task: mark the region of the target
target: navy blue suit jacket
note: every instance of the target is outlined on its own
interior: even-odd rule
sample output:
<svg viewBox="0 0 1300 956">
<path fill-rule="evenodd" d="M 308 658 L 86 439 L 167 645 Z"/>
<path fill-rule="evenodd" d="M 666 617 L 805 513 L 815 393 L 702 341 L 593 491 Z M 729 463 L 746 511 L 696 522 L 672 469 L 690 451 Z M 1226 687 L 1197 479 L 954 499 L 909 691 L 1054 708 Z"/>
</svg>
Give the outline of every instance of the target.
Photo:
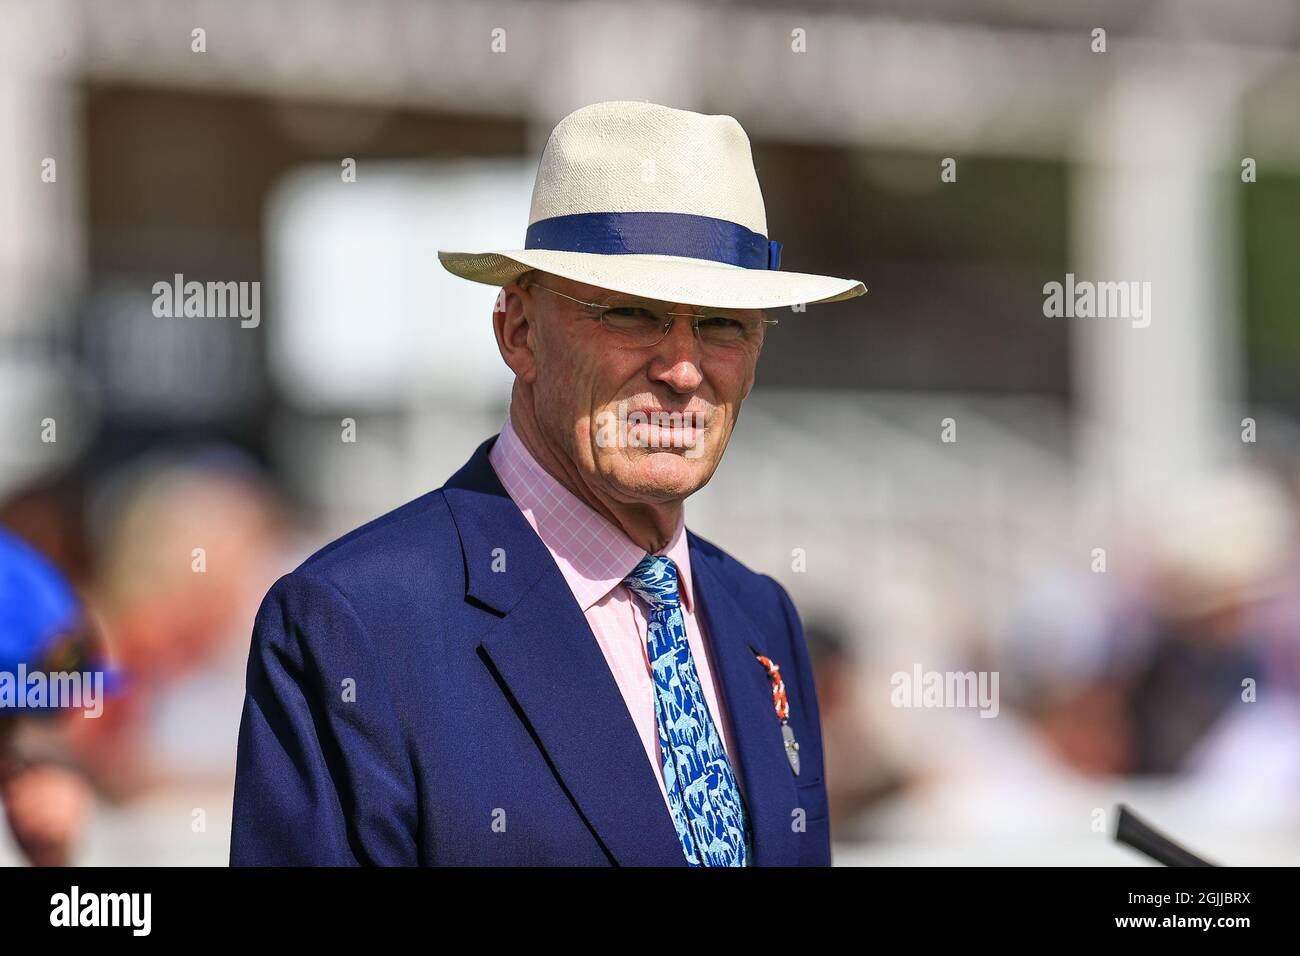
<svg viewBox="0 0 1300 956">
<path fill-rule="evenodd" d="M 488 460 L 491 438 L 447 484 L 336 540 L 275 584 L 260 607 L 253 635 L 238 748 L 231 855 L 233 865 L 685 865 L 683 851 L 634 723 L 584 615 L 550 554 L 499 482 Z M 743 794 L 753 829 L 755 865 L 829 865 L 830 851 L 821 733 L 810 663 L 798 616 L 784 588 L 691 533 L 688 538 L 695 591 L 715 660 L 715 675 L 732 722 Z M 796 777 L 787 759 L 770 683 L 759 653 L 778 663 L 789 693 L 789 722 L 800 744 L 801 769 Z"/>
</svg>

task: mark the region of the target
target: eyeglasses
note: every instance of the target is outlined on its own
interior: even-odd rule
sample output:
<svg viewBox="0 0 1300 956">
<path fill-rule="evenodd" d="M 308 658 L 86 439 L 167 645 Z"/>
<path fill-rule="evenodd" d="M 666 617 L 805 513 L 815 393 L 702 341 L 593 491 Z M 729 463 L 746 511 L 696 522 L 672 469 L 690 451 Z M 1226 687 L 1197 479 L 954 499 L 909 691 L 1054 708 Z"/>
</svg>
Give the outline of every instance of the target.
<svg viewBox="0 0 1300 956">
<path fill-rule="evenodd" d="M 742 348 L 757 342 L 764 326 L 778 324 L 778 320 L 766 318 L 751 312 L 729 312 L 706 315 L 659 311 L 639 300 L 598 303 L 585 302 L 535 282 L 529 282 L 525 288 L 538 287 L 587 308 L 590 318 L 598 319 L 606 329 L 628 339 L 628 348 L 647 348 L 658 344 L 668 335 L 677 317 L 690 318 L 695 334 L 703 345 L 731 348 Z"/>
</svg>

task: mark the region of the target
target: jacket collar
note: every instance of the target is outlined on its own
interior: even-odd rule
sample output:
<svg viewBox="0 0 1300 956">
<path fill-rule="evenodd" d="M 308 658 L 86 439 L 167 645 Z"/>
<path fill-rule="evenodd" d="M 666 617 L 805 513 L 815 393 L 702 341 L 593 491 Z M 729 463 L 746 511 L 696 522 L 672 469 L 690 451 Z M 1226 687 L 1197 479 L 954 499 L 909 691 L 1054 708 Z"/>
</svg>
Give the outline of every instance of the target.
<svg viewBox="0 0 1300 956">
<path fill-rule="evenodd" d="M 584 613 L 618 587 L 647 552 L 628 538 L 625 532 L 567 489 L 562 483 L 546 471 L 515 432 L 508 417 L 489 455 L 490 464 L 507 492 L 552 555 Z M 682 517 L 666 547 L 658 552 L 672 559 L 678 568 L 681 598 L 687 610 L 694 610 L 689 548 Z"/>
</svg>

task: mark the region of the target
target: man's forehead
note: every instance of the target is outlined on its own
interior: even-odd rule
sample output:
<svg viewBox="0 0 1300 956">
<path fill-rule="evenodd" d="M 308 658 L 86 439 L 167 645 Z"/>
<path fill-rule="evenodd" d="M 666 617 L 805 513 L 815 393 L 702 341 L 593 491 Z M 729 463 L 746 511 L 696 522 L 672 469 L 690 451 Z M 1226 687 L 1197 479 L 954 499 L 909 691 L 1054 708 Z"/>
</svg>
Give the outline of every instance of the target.
<svg viewBox="0 0 1300 956">
<path fill-rule="evenodd" d="M 543 284 L 576 297 L 593 301 L 623 295 L 618 291 L 569 279 L 549 273 L 537 272 L 534 277 Z"/>
<path fill-rule="evenodd" d="M 530 281 L 539 283 L 552 289 L 583 300 L 594 301 L 626 295 L 617 291 L 573 280 L 540 270 L 531 270 L 522 278 L 525 283 Z M 644 297 L 640 297 L 650 301 L 655 301 Z"/>
</svg>

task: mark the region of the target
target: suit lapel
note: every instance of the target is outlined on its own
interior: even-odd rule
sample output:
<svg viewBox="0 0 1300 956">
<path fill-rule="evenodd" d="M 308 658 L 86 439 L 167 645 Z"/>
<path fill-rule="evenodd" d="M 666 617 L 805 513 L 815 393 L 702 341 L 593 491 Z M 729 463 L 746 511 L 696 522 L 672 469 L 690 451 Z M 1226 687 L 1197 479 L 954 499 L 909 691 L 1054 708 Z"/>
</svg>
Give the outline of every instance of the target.
<svg viewBox="0 0 1300 956">
<path fill-rule="evenodd" d="M 466 568 L 467 598 L 504 615 L 482 636 L 481 645 L 505 687 L 531 727 L 554 770 L 594 833 L 619 865 L 686 865 L 681 847 L 654 774 L 624 700 L 586 620 L 553 558 L 500 484 L 487 456 L 494 439 L 489 439 L 443 489 L 460 535 Z"/>
<path fill-rule="evenodd" d="M 724 699 L 739 753 L 740 776 L 754 835 L 754 865 L 765 866 L 797 865 L 799 848 L 791 814 L 798 801 L 793 774 L 787 758 L 778 719 L 774 709 L 771 683 L 757 655 L 767 656 L 765 638 L 740 607 L 710 557 L 702 552 L 693 534 L 689 538 L 696 599 L 700 605 Z"/>
</svg>

